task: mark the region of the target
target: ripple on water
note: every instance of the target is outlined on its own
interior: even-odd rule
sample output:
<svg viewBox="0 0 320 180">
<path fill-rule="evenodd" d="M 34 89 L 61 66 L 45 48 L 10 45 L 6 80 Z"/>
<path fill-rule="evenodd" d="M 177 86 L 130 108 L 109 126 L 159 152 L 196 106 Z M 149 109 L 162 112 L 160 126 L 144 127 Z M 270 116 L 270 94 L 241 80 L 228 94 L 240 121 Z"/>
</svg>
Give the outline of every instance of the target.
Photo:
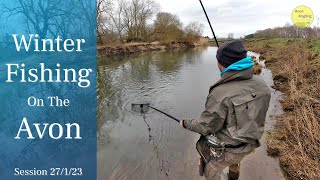
<svg viewBox="0 0 320 180">
<path fill-rule="evenodd" d="M 204 105 L 209 87 L 219 78 L 219 71 L 214 62 L 208 60 L 215 56 L 216 48 L 210 47 L 204 50 L 182 52 L 152 53 L 128 58 L 115 66 L 100 67 L 100 83 L 106 83 L 99 90 L 99 96 L 101 100 L 98 113 L 103 115 L 106 125 L 105 132 L 108 139 L 106 146 L 99 153 L 99 160 L 105 169 L 99 171 L 99 176 L 105 179 L 198 179 L 197 168 L 198 155 L 195 149 L 195 142 L 199 135 L 180 129 L 176 122 L 165 116 L 151 109 L 143 115 L 131 110 L 131 103 L 141 102 L 149 104 L 178 117 L 198 117 Z M 282 179 L 275 174 L 277 161 L 267 156 L 265 144 L 255 151 L 257 152 L 245 158 L 241 167 L 241 179 Z M 272 83 L 271 72 L 264 69 L 261 74 L 268 84 Z M 272 102 L 277 104 L 277 99 Z M 271 122 L 270 117 L 267 123 Z"/>
</svg>

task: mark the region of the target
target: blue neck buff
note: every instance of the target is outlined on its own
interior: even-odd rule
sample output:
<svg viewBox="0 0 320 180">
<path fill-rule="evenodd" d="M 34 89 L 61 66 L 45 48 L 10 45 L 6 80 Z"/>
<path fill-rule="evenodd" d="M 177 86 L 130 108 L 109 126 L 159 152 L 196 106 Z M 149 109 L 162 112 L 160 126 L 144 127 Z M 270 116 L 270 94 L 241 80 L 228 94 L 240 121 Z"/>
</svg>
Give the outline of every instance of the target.
<svg viewBox="0 0 320 180">
<path fill-rule="evenodd" d="M 249 56 L 247 56 L 247 57 L 232 64 L 225 69 L 219 74 L 221 75 L 222 77 L 225 72 L 234 71 L 239 71 L 250 68 L 251 67 L 254 65 L 254 62 L 253 62 L 251 57 Z"/>
</svg>

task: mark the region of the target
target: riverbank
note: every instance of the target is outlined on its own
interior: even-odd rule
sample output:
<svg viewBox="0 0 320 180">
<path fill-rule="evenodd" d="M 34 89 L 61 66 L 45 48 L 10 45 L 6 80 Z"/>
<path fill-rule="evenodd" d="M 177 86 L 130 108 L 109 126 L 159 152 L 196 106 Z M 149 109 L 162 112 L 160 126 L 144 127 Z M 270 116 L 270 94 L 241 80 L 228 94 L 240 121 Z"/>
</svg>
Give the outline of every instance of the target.
<svg viewBox="0 0 320 180">
<path fill-rule="evenodd" d="M 250 50 L 261 54 L 260 59 L 265 59 L 266 67 L 272 70 L 274 83 L 273 88 L 279 90 L 283 93 L 281 103 L 285 112 L 283 115 L 277 116 L 277 120 L 274 130 L 270 131 L 267 140 L 268 154 L 272 156 L 279 157 L 281 167 L 287 179 L 318 179 L 320 175 L 320 107 L 320 50 L 320 40 L 290 39 L 254 39 L 249 41 L 245 41 L 246 47 Z"/>
<path fill-rule="evenodd" d="M 97 51 L 98 49 L 98 55 L 101 56 L 112 56 L 123 55 L 140 53 L 147 52 L 165 50 L 183 49 L 188 48 L 193 48 L 199 46 L 207 46 L 209 41 L 205 38 L 200 38 L 200 40 L 194 43 L 190 42 L 168 42 L 170 43 L 158 42 L 147 43 L 143 42 L 139 43 L 138 42 L 128 43 L 116 45 L 112 45 L 98 46 Z"/>
</svg>

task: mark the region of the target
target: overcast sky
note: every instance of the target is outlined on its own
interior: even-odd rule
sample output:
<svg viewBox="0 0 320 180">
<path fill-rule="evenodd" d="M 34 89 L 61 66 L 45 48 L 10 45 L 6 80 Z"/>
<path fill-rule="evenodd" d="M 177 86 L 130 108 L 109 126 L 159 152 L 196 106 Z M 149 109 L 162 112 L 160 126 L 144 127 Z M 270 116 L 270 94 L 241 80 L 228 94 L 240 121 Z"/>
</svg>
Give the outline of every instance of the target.
<svg viewBox="0 0 320 180">
<path fill-rule="evenodd" d="M 215 32 L 218 37 L 226 37 L 228 33 L 234 33 L 235 37 L 243 36 L 247 34 L 254 33 L 255 31 L 284 25 L 288 23 L 292 24 L 291 19 L 291 14 L 294 8 L 301 5 L 305 5 L 311 8 L 315 15 L 314 21 L 312 25 L 313 26 L 317 25 L 317 20 L 316 16 L 320 16 L 320 0 L 202 0 L 212 24 Z M 154 0 L 159 3 L 161 7 L 161 11 L 169 12 L 178 15 L 181 20 L 185 24 L 194 21 L 198 21 L 205 25 L 203 36 L 204 35 L 212 36 L 212 34 L 200 4 L 198 0 Z"/>
</svg>

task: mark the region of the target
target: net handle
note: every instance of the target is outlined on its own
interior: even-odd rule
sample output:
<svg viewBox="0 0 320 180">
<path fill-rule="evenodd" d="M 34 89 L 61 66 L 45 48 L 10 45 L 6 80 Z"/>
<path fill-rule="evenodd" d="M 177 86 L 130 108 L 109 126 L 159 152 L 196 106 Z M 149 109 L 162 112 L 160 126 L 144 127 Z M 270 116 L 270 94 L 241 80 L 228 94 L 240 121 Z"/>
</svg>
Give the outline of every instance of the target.
<svg viewBox="0 0 320 180">
<path fill-rule="evenodd" d="M 143 104 L 135 103 L 130 104 L 133 106 L 139 106 L 141 110 L 144 106 L 145 107 L 150 108 L 155 110 L 163 114 L 179 123 L 180 123 L 180 120 L 177 118 L 176 118 L 173 116 L 163 111 L 149 105 L 151 104 L 147 103 L 141 103 Z"/>
<path fill-rule="evenodd" d="M 169 114 L 158 109 L 151 106 L 148 106 L 151 108 L 161 113 L 174 120 L 179 123 L 180 123 L 180 120 L 176 118 L 171 115 L 169 115 Z"/>
</svg>

